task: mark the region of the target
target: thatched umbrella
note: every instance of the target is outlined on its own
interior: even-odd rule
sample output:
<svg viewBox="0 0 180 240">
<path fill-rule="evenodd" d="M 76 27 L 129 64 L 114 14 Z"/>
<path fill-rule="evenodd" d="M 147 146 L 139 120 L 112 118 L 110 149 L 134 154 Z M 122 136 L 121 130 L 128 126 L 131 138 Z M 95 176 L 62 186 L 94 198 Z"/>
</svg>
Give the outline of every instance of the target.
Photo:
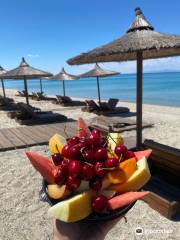
<svg viewBox="0 0 180 240">
<path fill-rule="evenodd" d="M 64 69 L 63 67 L 62 69 L 58 74 L 51 76 L 53 77 L 51 77 L 47 79 L 54 80 L 62 80 L 63 84 L 63 95 L 66 96 L 65 89 L 65 81 L 68 80 L 66 81 L 72 80 L 76 80 L 80 78 L 74 75 L 68 74 Z"/>
<path fill-rule="evenodd" d="M 136 18 L 127 31 L 125 35 L 120 38 L 101 47 L 95 48 L 95 49 L 68 60 L 68 64 L 80 64 L 98 62 L 126 61 L 131 60 L 137 60 L 137 124 L 137 148 L 140 148 L 142 141 L 142 81 L 143 63 L 143 59 L 149 59 L 165 57 L 174 56 L 180 55 L 180 36 L 176 35 L 164 34 L 154 31 L 154 29 L 151 24 L 147 21 L 139 7 L 135 9 L 136 14 Z"/>
<path fill-rule="evenodd" d="M 29 106 L 28 94 L 27 85 L 27 80 L 32 79 L 38 79 L 42 77 L 46 77 L 51 76 L 53 75 L 49 73 L 32 67 L 26 62 L 24 58 L 22 58 L 22 60 L 19 66 L 19 67 L 16 68 L 7 72 L 1 76 L 5 79 L 11 79 L 24 80 L 24 84 L 26 97 L 26 102 Z"/>
<path fill-rule="evenodd" d="M 1 81 L 3 93 L 4 99 L 6 96 L 4 84 L 3 78 L 1 76 L 2 75 L 6 73 L 6 70 L 3 69 L 1 65 L 0 68 L 0 75 Z"/>
<path fill-rule="evenodd" d="M 99 77 L 106 77 L 116 75 L 120 74 L 119 73 L 114 71 L 107 70 L 102 68 L 96 63 L 93 69 L 85 73 L 80 75 L 80 77 L 84 78 L 89 77 L 96 77 L 97 81 L 98 97 L 100 103 L 101 101 L 100 92 L 99 81 Z"/>
</svg>

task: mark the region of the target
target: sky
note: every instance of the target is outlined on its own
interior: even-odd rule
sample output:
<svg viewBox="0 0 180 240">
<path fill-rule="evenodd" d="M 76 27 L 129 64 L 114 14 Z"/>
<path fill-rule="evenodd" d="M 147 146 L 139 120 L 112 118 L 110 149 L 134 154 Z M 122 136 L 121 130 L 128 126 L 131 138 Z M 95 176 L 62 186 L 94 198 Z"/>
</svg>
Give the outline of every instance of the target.
<svg viewBox="0 0 180 240">
<path fill-rule="evenodd" d="M 0 18 L 1 27 L 0 36 L 0 65 L 6 69 L 11 69 L 17 67 L 22 57 L 23 57 L 34 67 L 56 73 L 63 67 L 69 72 L 75 74 L 81 73 L 90 69 L 93 65 L 70 66 L 66 63 L 67 59 L 107 43 L 118 38 L 124 34 L 134 19 L 135 18 L 134 11 L 135 7 L 140 7 L 148 20 L 156 30 L 165 33 L 180 34 L 180 0 L 153 0 L 149 1 L 145 0 L 128 0 L 124 1 L 118 0 L 0 0 L 1 11 Z M 180 57 L 169 58 L 144 61 L 144 72 L 173 71 L 180 71 Z M 134 73 L 136 70 L 135 62 L 126 62 L 122 63 L 108 63 L 100 65 L 123 73 Z"/>
</svg>

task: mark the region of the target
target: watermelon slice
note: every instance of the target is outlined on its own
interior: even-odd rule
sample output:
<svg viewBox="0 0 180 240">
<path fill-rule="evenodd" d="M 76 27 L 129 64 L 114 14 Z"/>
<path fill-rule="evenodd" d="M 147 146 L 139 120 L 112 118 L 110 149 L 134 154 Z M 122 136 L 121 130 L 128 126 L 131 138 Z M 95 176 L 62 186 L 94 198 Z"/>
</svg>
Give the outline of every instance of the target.
<svg viewBox="0 0 180 240">
<path fill-rule="evenodd" d="M 147 150 L 135 152 L 134 153 L 136 157 L 137 161 L 145 157 L 147 160 L 148 158 L 151 154 L 152 153 L 152 149 L 147 149 Z"/>
<path fill-rule="evenodd" d="M 90 136 L 91 132 L 88 127 L 84 120 L 81 118 L 79 118 L 77 124 L 78 124 L 77 129 L 78 129 L 77 136 L 79 137 L 83 137 L 88 138 Z"/>
<path fill-rule="evenodd" d="M 108 200 L 109 205 L 112 210 L 114 210 L 128 205 L 139 199 L 148 194 L 150 193 L 147 191 L 145 192 L 128 192 L 117 196 L 112 198 L 113 199 Z"/>
<path fill-rule="evenodd" d="M 40 155 L 36 153 L 29 151 L 25 153 L 29 159 L 31 163 L 34 167 L 43 177 L 49 184 L 51 184 L 55 183 L 55 176 L 57 172 L 57 169 L 55 165 L 54 167 L 52 160 L 48 158 Z"/>
</svg>

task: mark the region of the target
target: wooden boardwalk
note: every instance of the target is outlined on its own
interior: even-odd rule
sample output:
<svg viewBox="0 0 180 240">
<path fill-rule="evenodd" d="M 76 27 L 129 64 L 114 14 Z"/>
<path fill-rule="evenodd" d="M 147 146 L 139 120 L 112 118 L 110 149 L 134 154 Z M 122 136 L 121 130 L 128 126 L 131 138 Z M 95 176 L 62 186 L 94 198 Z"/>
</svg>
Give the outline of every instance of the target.
<svg viewBox="0 0 180 240">
<path fill-rule="evenodd" d="M 47 144 L 50 138 L 51 137 L 56 133 L 58 133 L 64 136 L 65 136 L 64 128 L 65 130 L 66 128 L 66 134 L 67 132 L 68 136 L 72 136 L 76 134 L 76 122 L 67 122 L 65 123 L 59 123 L 43 125 L 34 126 L 30 126 L 20 127 L 14 128 L 0 129 L 0 152 L 5 151 L 12 150 L 20 148 L 24 148 L 37 145 L 42 145 Z M 134 148 L 135 146 L 135 139 L 131 137 L 132 138 L 125 138 L 125 143 L 128 147 L 129 148 Z"/>
</svg>

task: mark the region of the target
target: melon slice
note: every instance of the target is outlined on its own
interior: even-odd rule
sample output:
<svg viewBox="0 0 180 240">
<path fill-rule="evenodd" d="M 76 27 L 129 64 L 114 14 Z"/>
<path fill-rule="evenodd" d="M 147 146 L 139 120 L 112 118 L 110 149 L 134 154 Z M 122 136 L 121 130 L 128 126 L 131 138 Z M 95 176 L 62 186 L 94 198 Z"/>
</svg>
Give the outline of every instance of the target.
<svg viewBox="0 0 180 240">
<path fill-rule="evenodd" d="M 63 147 L 66 143 L 66 139 L 62 136 L 58 134 L 56 134 L 52 136 L 49 141 L 49 147 L 51 154 L 61 153 Z"/>
<path fill-rule="evenodd" d="M 145 157 L 147 160 L 148 158 L 151 154 L 152 153 L 152 149 L 148 149 L 143 151 L 134 152 L 135 155 L 137 160 L 139 160 Z"/>
<path fill-rule="evenodd" d="M 81 118 L 79 118 L 77 122 L 78 126 L 77 127 L 78 132 L 77 133 L 78 138 L 79 137 L 83 137 L 88 138 L 89 137 L 91 133 L 87 125 L 83 119 Z"/>
<path fill-rule="evenodd" d="M 34 167 L 43 177 L 49 184 L 55 183 L 55 176 L 57 172 L 57 170 L 51 159 L 48 158 L 40 155 L 36 153 L 29 151 L 25 153 L 29 159 L 31 163 Z"/>
<path fill-rule="evenodd" d="M 119 195 L 115 197 L 114 197 L 108 201 L 110 208 L 113 210 L 126 206 L 143 197 L 148 194 L 150 193 L 147 191 L 145 192 L 129 192 Z"/>
<path fill-rule="evenodd" d="M 89 191 L 82 193 L 75 196 L 67 200 L 62 201 L 51 207 L 48 211 L 48 215 L 65 222 L 75 222 L 83 219 L 90 215 L 92 211 L 91 202 L 91 200 L 93 196 L 93 192 L 92 191 Z"/>
<path fill-rule="evenodd" d="M 119 193 L 122 193 L 130 191 L 136 191 L 142 188 L 149 180 L 151 176 L 148 165 L 146 158 L 143 158 L 137 162 L 137 168 L 135 172 L 133 174 L 127 181 L 127 182 L 122 183 L 118 184 L 111 185 L 110 188 L 110 189 L 114 190 Z"/>
<path fill-rule="evenodd" d="M 119 164 L 119 169 L 113 171 L 109 171 L 108 176 L 109 179 L 111 183 L 115 184 L 120 183 L 126 182 L 131 176 L 135 171 L 136 169 L 136 158 L 131 158 L 127 160 L 126 160 Z"/>
</svg>

